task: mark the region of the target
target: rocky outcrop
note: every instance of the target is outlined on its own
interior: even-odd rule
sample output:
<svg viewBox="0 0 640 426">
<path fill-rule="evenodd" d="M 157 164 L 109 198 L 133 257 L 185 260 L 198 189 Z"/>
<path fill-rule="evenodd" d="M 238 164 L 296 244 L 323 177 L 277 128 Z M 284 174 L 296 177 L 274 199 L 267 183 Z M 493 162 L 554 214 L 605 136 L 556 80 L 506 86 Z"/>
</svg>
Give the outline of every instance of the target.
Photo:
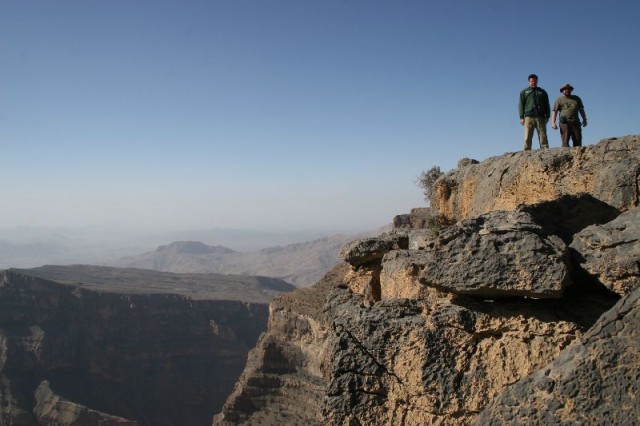
<svg viewBox="0 0 640 426">
<path fill-rule="evenodd" d="M 364 425 L 395 424 L 413 425 L 526 424 L 556 424 L 570 421 L 570 414 L 580 409 L 583 423 L 596 424 L 619 402 L 631 424 L 640 422 L 637 406 L 638 370 L 635 301 L 629 294 L 635 288 L 634 263 L 639 264 L 634 245 L 639 237 L 633 210 L 638 204 L 639 137 L 604 140 L 596 146 L 509 154 L 479 163 L 466 161 L 436 182 L 433 208 L 395 218 L 396 229 L 375 239 L 362 239 L 346 245 L 340 254 L 345 261 L 316 286 L 275 299 L 271 304 L 272 318 L 237 386 L 213 424 Z M 616 370 L 609 381 L 597 382 L 608 366 Z M 295 394 L 303 395 L 303 404 L 292 404 Z M 530 404 L 526 402 L 527 395 L 535 395 Z"/>
<path fill-rule="evenodd" d="M 492 158 L 476 164 L 469 164 L 447 173 L 437 180 L 432 191 L 431 208 L 448 218 L 457 220 L 480 215 L 496 210 L 512 210 L 521 204 L 532 204 L 555 200 L 564 195 L 575 195 L 586 193 L 601 201 L 622 211 L 638 206 L 640 198 L 640 135 L 602 140 L 598 144 L 572 149 L 556 149 L 518 152 Z"/>
<path fill-rule="evenodd" d="M 214 413 L 219 411 L 243 369 L 248 352 L 266 326 L 268 315 L 268 302 L 273 295 L 294 287 L 278 280 L 229 277 L 216 290 L 216 275 L 187 275 L 83 266 L 37 268 L 27 275 L 27 271 L 7 270 L 0 280 L 0 424 L 41 425 L 196 425 L 209 424 Z M 234 300 L 233 288 L 242 294 L 242 287 L 250 301 Z M 56 276 L 61 282 L 50 281 L 42 276 Z M 194 293 L 200 294 L 200 298 L 190 297 Z"/>
<path fill-rule="evenodd" d="M 403 249 L 408 248 L 408 235 L 396 232 L 384 234 L 378 237 L 367 238 L 353 241 L 344 245 L 340 253 L 340 257 L 345 261 L 353 265 L 358 266 L 373 262 L 379 262 L 386 253 L 392 250 Z"/>
<path fill-rule="evenodd" d="M 548 234 L 526 211 L 518 209 L 512 212 L 494 212 L 471 219 L 467 219 L 445 229 L 436 236 L 427 247 L 409 255 L 413 267 L 417 269 L 420 285 L 437 288 L 441 290 L 458 294 L 476 295 L 487 298 L 522 296 L 541 298 L 559 298 L 570 281 L 570 262 L 566 245 L 558 236 Z M 383 265 L 384 269 L 398 270 L 396 265 L 385 268 L 385 263 L 397 261 L 388 256 Z M 393 280 L 386 279 L 384 286 L 393 286 Z"/>
</svg>

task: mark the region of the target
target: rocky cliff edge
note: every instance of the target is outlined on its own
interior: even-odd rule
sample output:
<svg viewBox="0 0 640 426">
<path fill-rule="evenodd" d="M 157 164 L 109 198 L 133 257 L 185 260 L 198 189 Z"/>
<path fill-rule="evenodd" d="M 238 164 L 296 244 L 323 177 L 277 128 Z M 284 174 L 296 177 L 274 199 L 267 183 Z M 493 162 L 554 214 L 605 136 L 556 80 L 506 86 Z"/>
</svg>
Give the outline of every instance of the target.
<svg viewBox="0 0 640 426">
<path fill-rule="evenodd" d="M 377 237 L 353 241 L 341 250 L 343 262 L 313 287 L 279 297 L 271 302 L 269 327 L 251 353 L 244 372 L 220 414 L 214 417 L 213 425 L 250 424 L 324 425 L 437 424 L 447 425 L 494 424 L 640 424 L 639 384 L 640 256 L 640 136 L 605 139 L 594 146 L 508 154 L 481 162 L 465 161 L 435 182 L 431 209 L 416 209 L 395 219 L 396 228 Z"/>
</svg>

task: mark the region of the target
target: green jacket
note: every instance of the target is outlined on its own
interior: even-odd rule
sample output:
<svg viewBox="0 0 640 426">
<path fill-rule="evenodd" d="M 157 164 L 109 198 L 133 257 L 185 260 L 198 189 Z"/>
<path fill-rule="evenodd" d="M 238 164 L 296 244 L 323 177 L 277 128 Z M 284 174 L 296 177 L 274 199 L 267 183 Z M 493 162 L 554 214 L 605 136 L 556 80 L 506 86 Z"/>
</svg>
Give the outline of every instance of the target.
<svg viewBox="0 0 640 426">
<path fill-rule="evenodd" d="M 532 88 L 533 87 L 528 87 L 521 91 L 519 98 L 519 115 L 522 120 L 525 117 L 543 117 L 548 119 L 550 116 L 550 105 L 548 96 L 545 90 L 538 87 Z"/>
</svg>

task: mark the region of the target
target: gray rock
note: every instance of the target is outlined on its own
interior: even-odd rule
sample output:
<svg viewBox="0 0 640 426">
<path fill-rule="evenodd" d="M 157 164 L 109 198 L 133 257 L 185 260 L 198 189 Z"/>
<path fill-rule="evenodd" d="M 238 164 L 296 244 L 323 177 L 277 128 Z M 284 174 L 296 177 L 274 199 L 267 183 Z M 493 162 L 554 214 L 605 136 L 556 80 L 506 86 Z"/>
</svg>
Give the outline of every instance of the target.
<svg viewBox="0 0 640 426">
<path fill-rule="evenodd" d="M 471 159 L 466 157 L 461 159 L 460 159 L 457 164 L 457 167 L 460 168 L 466 167 L 470 165 L 477 164 L 479 163 L 479 161 L 474 159 Z"/>
<path fill-rule="evenodd" d="M 438 235 L 437 231 L 429 229 L 422 229 L 418 230 L 412 230 L 408 232 L 408 250 L 419 250 L 424 249 L 430 246 L 432 242 Z"/>
<path fill-rule="evenodd" d="M 540 424 L 594 425 L 598 424 L 617 425 L 640 425 L 640 405 L 638 399 L 640 388 L 640 288 L 621 299 L 610 311 L 605 313 L 583 338 L 566 348 L 553 363 L 508 388 L 482 411 L 475 421 L 476 425 L 500 424 L 505 425 Z"/>
<path fill-rule="evenodd" d="M 397 230 L 386 233 L 378 237 L 366 238 L 353 241 L 344 245 L 340 253 L 340 258 L 353 266 L 358 266 L 373 262 L 379 262 L 388 251 L 408 248 L 408 237 L 406 232 Z"/>
<path fill-rule="evenodd" d="M 640 287 L 640 208 L 636 208 L 622 214 L 614 220 L 604 225 L 592 226 L 586 228 L 576 235 L 570 247 L 576 251 L 581 265 L 587 272 L 595 277 L 609 289 L 621 295 L 625 295 Z"/>
<path fill-rule="evenodd" d="M 394 228 L 401 229 L 423 229 L 428 227 L 430 219 L 434 216 L 430 208 L 424 207 L 426 208 L 413 208 L 409 214 L 398 215 L 394 217 L 393 222 Z"/>
<path fill-rule="evenodd" d="M 399 214 L 401 215 L 396 215 L 393 219 L 393 228 L 398 229 L 406 229 L 411 228 L 411 222 L 410 215 L 408 214 Z"/>
<path fill-rule="evenodd" d="M 465 220 L 443 230 L 433 244 L 422 252 L 416 254 L 422 266 L 418 279 L 425 285 L 459 294 L 465 294 L 491 298 L 500 297 L 523 296 L 538 298 L 561 298 L 566 286 L 570 284 L 570 260 L 567 247 L 558 236 L 547 234 L 542 227 L 534 222 L 531 214 L 521 209 L 511 212 L 494 212 L 471 219 Z"/>
</svg>

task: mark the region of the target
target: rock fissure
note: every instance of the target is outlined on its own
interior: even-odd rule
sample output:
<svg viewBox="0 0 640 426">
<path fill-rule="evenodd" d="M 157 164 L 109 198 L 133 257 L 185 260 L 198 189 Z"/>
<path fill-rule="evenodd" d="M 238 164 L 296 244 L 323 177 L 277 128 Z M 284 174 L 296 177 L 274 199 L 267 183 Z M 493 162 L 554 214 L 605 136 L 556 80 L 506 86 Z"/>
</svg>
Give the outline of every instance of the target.
<svg viewBox="0 0 640 426">
<path fill-rule="evenodd" d="M 395 378 L 398 383 L 402 384 L 402 381 L 398 375 L 388 369 L 384 364 L 379 361 L 375 355 L 371 353 L 367 347 L 346 328 L 343 324 L 334 323 L 334 330 L 339 338 L 341 334 L 346 334 L 350 340 L 354 343 L 356 347 L 380 368 L 387 374 Z"/>
</svg>

